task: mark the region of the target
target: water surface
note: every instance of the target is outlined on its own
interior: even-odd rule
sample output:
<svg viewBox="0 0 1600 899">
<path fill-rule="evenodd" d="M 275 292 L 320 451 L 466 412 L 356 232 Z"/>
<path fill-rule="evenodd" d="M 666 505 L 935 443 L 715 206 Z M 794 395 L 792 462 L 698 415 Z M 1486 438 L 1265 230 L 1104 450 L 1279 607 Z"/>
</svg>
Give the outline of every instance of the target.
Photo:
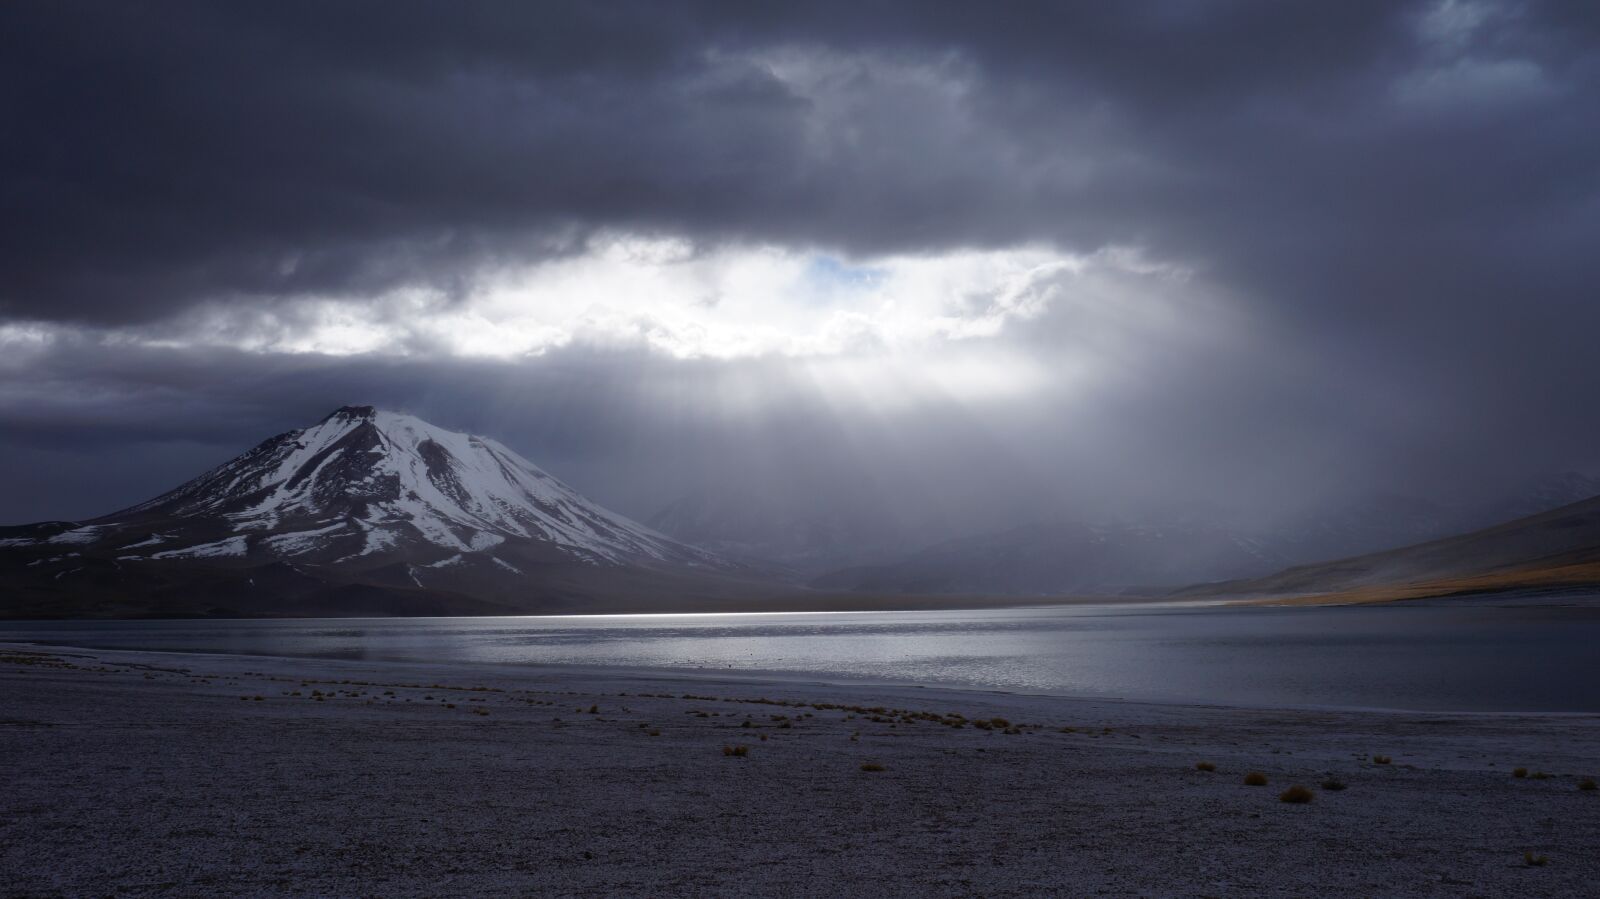
<svg viewBox="0 0 1600 899">
<path fill-rule="evenodd" d="M 396 661 L 581 665 L 775 675 L 813 679 L 914 683 L 1024 692 L 1239 705 L 1351 707 L 1424 710 L 1600 712 L 1600 608 L 1592 599 L 1534 600 L 1415 603 L 1365 607 L 1279 609 L 1206 607 L 1092 606 L 967 611 L 463 618 L 88 622 L 0 622 L 0 640 L 94 647 Z"/>
</svg>

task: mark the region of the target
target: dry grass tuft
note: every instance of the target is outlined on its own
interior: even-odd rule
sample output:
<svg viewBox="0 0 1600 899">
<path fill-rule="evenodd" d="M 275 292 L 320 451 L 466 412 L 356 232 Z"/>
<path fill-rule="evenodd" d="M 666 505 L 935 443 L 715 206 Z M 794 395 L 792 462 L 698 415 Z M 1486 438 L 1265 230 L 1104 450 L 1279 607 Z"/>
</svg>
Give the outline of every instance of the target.
<svg viewBox="0 0 1600 899">
<path fill-rule="evenodd" d="M 1512 776 L 1519 779 L 1528 777 L 1528 769 L 1523 767 L 1519 767 L 1512 770 Z"/>
<path fill-rule="evenodd" d="M 1213 772 L 1217 769 L 1215 764 L 1207 761 L 1196 762 L 1195 766 L 1196 770 L 1204 772 Z"/>
<path fill-rule="evenodd" d="M 864 763 L 860 766 L 860 770 L 864 772 L 882 772 L 886 770 L 883 765 L 875 763 Z"/>
<path fill-rule="evenodd" d="M 1594 791 L 1598 788 L 1595 780 L 1591 778 L 1586 778 L 1578 783 L 1577 788 L 1581 791 Z"/>
<path fill-rule="evenodd" d="M 1383 755 L 1373 755 L 1371 759 L 1374 765 L 1389 765 L 1392 761 L 1391 757 Z"/>
<path fill-rule="evenodd" d="M 742 745 L 736 746 L 724 745 L 722 748 L 722 754 L 726 757 L 738 757 L 742 758 L 748 756 L 749 747 Z"/>
<path fill-rule="evenodd" d="M 1548 857 L 1544 855 L 1537 855 L 1530 851 L 1525 851 L 1523 858 L 1525 865 L 1532 867 L 1540 867 L 1545 866 L 1548 862 Z"/>
<path fill-rule="evenodd" d="M 1293 804 L 1302 804 L 1311 802 L 1314 798 L 1314 793 L 1308 788 L 1298 785 L 1293 785 L 1278 796 L 1281 802 Z"/>
<path fill-rule="evenodd" d="M 1251 772 L 1246 774 L 1243 780 L 1243 784 L 1249 786 L 1265 786 L 1269 783 L 1266 775 L 1260 772 Z"/>
<path fill-rule="evenodd" d="M 1346 790 L 1346 784 L 1334 778 L 1329 778 L 1320 784 L 1321 788 L 1326 791 L 1335 792 Z"/>
</svg>

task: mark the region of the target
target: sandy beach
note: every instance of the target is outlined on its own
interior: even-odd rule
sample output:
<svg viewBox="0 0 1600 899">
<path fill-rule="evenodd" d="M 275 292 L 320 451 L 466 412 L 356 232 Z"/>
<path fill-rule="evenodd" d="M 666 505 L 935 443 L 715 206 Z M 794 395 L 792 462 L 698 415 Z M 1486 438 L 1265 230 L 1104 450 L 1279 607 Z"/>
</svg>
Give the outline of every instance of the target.
<svg viewBox="0 0 1600 899">
<path fill-rule="evenodd" d="M 1296 895 L 1583 896 L 1600 880 L 1600 792 L 1580 789 L 1582 779 L 1600 776 L 1600 716 L 1458 715 L 1189 707 L 935 689 L 708 678 L 574 668 L 393 664 L 16 647 L 0 647 L 0 893 L 7 895 L 876 895 Z M 1309 804 L 1279 801 L 1291 784 L 1312 789 Z M 1247 772 L 1264 773 L 1267 786 L 1245 786 Z"/>
</svg>

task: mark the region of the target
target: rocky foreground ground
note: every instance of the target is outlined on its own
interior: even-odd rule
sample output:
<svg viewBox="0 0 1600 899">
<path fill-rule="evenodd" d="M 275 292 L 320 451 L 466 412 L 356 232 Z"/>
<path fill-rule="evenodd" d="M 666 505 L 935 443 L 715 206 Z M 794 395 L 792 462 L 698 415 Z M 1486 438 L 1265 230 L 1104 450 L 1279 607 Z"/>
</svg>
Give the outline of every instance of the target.
<svg viewBox="0 0 1600 899">
<path fill-rule="evenodd" d="M 431 666 L 10 647 L 0 655 L 0 896 L 186 895 L 733 895 L 1592 896 L 1600 883 L 1600 792 L 1581 788 L 1600 772 L 1600 716 L 1533 716 L 1273 711 L 1152 705 L 913 688 L 722 680 L 582 669 Z M 1310 790 L 1309 803 L 1280 801 L 1294 785 Z"/>
</svg>

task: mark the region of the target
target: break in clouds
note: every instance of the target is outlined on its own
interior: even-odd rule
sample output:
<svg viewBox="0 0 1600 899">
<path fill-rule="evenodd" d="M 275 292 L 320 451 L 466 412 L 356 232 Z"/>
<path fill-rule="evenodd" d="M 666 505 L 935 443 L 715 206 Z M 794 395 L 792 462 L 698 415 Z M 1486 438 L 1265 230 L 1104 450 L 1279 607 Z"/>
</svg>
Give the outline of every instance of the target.
<svg viewBox="0 0 1600 899">
<path fill-rule="evenodd" d="M 1595 465 L 1600 200 L 1600 16 L 1583 3 L 836 4 L 466 4 L 446 21 L 413 4 L 6 4 L 0 14 L 0 492 L 0 521 L 89 516 L 145 498 L 265 437 L 354 402 L 405 408 L 447 427 L 493 433 L 601 501 L 641 518 L 688 493 L 763 490 L 777 503 L 863 504 L 958 531 L 1076 510 L 1095 517 L 1198 504 L 1274 521 L 1386 491 L 1428 496 L 1491 491 L 1519 477 Z"/>
</svg>

